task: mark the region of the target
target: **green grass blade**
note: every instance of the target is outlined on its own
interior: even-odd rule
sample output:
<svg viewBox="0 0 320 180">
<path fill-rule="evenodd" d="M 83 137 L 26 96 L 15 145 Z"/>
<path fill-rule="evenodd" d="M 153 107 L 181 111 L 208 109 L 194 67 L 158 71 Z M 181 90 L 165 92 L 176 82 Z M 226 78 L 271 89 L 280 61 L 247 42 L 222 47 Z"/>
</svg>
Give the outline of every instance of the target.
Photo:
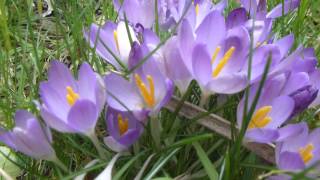
<svg viewBox="0 0 320 180">
<path fill-rule="evenodd" d="M 211 180 L 218 180 L 219 178 L 219 177 L 218 173 L 208 157 L 206 153 L 198 142 L 194 142 L 193 145 L 196 150 L 198 156 L 208 175 L 210 179 Z"/>
</svg>

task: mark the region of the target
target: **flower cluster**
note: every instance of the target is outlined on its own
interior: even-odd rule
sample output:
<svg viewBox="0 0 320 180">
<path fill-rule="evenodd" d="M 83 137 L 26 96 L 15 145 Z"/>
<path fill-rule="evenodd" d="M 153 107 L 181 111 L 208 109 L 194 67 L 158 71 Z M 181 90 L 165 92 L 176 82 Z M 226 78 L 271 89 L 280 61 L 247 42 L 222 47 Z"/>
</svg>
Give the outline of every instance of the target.
<svg viewBox="0 0 320 180">
<path fill-rule="evenodd" d="M 155 1 L 125 0 L 121 4 L 119 0 L 114 0 L 114 7 L 119 12 L 118 23 L 108 21 L 101 25 L 93 24 L 84 31 L 84 38 L 102 59 L 113 66 L 114 70 L 101 77 L 86 62 L 80 67 L 77 79 L 75 79 L 67 67 L 58 61 L 52 61 L 48 74 L 48 80 L 40 84 L 41 116 L 46 125 L 41 126 L 34 116 L 25 111 L 17 111 L 16 116 L 16 126 L 10 133 L 0 128 L 0 141 L 32 157 L 54 161 L 56 157 L 51 145 L 52 139 L 48 127 L 64 133 L 78 133 L 88 136 L 93 142 L 103 158 L 103 152 L 95 134 L 95 127 L 102 110 L 106 110 L 105 118 L 109 136 L 104 138 L 104 142 L 111 150 L 119 152 L 124 151 L 137 141 L 143 132 L 148 117 L 155 117 L 173 95 L 175 85 L 182 95 L 186 92 L 192 80 L 196 80 L 201 90 L 201 106 L 205 106 L 208 98 L 214 94 L 230 95 L 247 90 L 237 108 L 237 120 L 239 128 L 246 128 L 246 138 L 251 141 L 262 143 L 276 143 L 276 161 L 279 168 L 284 170 L 297 171 L 313 165 L 319 160 L 320 143 L 317 138 L 320 134 L 320 130 L 316 129 L 309 134 L 306 123 L 290 124 L 290 120 L 303 111 L 320 103 L 320 94 L 318 96 L 320 71 L 317 67 L 317 60 L 313 49 L 300 46 L 293 51 L 294 38 L 291 34 L 281 38 L 272 35 L 272 25 L 275 19 L 296 9 L 299 5 L 300 0 L 287 0 L 268 12 L 265 0 L 242 0 L 240 7 L 225 14 L 228 0 L 222 0 L 217 5 L 208 0 L 161 0 Z M 162 42 L 154 31 L 156 28 L 173 35 Z M 247 110 L 254 105 L 254 111 L 251 118 L 247 119 Z M 264 84 L 261 90 L 260 86 L 262 81 Z M 256 99 L 258 91 L 261 95 Z"/>
</svg>

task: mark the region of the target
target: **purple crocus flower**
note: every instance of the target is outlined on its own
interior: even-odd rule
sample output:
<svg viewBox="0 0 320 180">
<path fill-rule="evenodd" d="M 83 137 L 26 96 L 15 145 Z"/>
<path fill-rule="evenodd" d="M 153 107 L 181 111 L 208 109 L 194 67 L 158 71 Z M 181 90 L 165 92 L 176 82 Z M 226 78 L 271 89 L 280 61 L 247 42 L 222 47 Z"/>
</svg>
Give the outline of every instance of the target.
<svg viewBox="0 0 320 180">
<path fill-rule="evenodd" d="M 99 77 L 91 68 L 88 63 L 83 63 L 79 71 L 78 80 L 74 79 L 69 69 L 62 63 L 56 60 L 51 62 L 51 64 L 48 75 L 48 81 L 42 82 L 40 85 L 40 96 L 43 103 L 41 107 L 41 114 L 43 118 L 49 126 L 61 132 L 78 133 L 82 133 L 88 135 L 94 134 L 94 129 L 99 115 L 103 108 L 105 103 L 105 95 L 104 86 Z"/>
<path fill-rule="evenodd" d="M 107 86 L 106 88 L 109 95 L 107 99 L 108 105 L 114 109 L 121 111 L 130 111 L 140 120 L 144 120 L 147 114 L 151 115 L 155 115 L 170 99 L 172 95 L 174 90 L 172 81 L 165 77 L 160 70 L 156 61 L 152 55 L 143 65 L 133 72 L 129 79 L 129 81 L 117 74 L 113 73 L 106 75 L 105 80 L 105 84 L 112 84 L 112 86 Z M 129 69 L 133 68 L 133 67 L 139 63 L 139 61 L 149 53 L 149 50 L 145 44 L 139 45 L 138 43 L 134 43 L 129 60 Z"/>
<path fill-rule="evenodd" d="M 133 25 L 140 24 L 146 28 L 151 28 L 153 25 L 155 21 L 155 10 L 154 12 L 155 6 L 155 0 L 124 0 L 121 5 L 120 0 L 113 0 L 114 5 L 115 9 L 118 13 L 121 20 L 125 19 L 124 18 L 124 13 L 126 14 L 128 21 L 132 23 Z"/>
<path fill-rule="evenodd" d="M 56 161 L 56 155 L 54 150 L 51 145 L 52 141 L 52 137 L 49 129 L 44 130 L 41 126 L 37 118 L 27 111 L 23 110 L 18 110 L 15 115 L 15 120 L 16 126 L 10 131 L 6 131 L 0 128 L 0 141 L 10 147 L 27 155 L 37 159 L 42 159 L 52 161 Z"/>
<path fill-rule="evenodd" d="M 104 107 L 106 98 L 106 96 L 103 82 L 99 75 L 95 73 L 87 63 L 83 63 L 79 71 L 78 80 L 74 79 L 69 69 L 62 63 L 56 60 L 51 63 L 48 75 L 48 81 L 41 82 L 40 87 L 40 97 L 43 103 L 41 107 L 41 115 L 46 123 L 52 128 L 60 132 L 75 133 L 80 133 L 89 137 L 96 147 L 102 159 L 104 157 L 102 149 L 95 134 L 95 128 L 99 115 Z"/>
<path fill-rule="evenodd" d="M 130 44 L 128 32 L 126 28 L 125 22 L 121 21 L 117 24 L 110 21 L 107 21 L 103 26 L 99 27 L 98 25 L 94 24 L 91 25 L 89 30 L 84 32 L 85 39 L 89 42 L 91 47 L 95 49 L 97 54 L 102 58 L 111 64 L 118 69 L 125 68 L 120 66 L 126 67 L 128 63 L 128 59 L 131 48 L 131 44 Z M 133 41 L 137 41 L 138 37 L 131 26 L 129 26 L 129 32 L 131 37 Z M 116 58 L 108 51 L 106 47 L 108 47 L 112 52 L 120 61 L 119 63 Z"/>
<path fill-rule="evenodd" d="M 227 31 L 224 18 L 219 11 L 213 11 L 205 18 L 199 27 L 196 32 L 196 39 L 195 37 L 196 44 L 193 49 L 191 57 L 192 57 L 192 69 L 194 77 L 198 82 L 203 92 L 204 96 L 214 93 L 231 94 L 241 91 L 247 86 L 247 79 L 246 74 L 242 72 L 243 66 L 245 63 L 248 51 L 247 51 L 250 45 L 249 35 L 246 29 L 241 26 L 231 29 Z M 215 33 L 210 32 L 208 29 L 215 29 Z M 186 37 L 187 40 L 192 38 Z"/>
<path fill-rule="evenodd" d="M 106 122 L 109 134 L 109 136 L 104 139 L 104 141 L 107 146 L 114 151 L 119 152 L 123 151 L 129 148 L 132 144 L 136 142 L 142 133 L 143 131 L 143 127 L 140 121 L 130 112 L 128 111 L 124 111 L 126 112 L 116 110 L 110 107 L 109 106 L 106 115 Z"/>
<path fill-rule="evenodd" d="M 307 123 L 301 123 L 300 125 L 303 130 L 299 134 L 295 136 L 289 137 L 280 142 L 276 146 L 276 162 L 279 169 L 288 171 L 297 172 L 314 165 L 320 161 L 320 147 L 319 145 L 320 141 L 319 137 L 320 135 L 320 128 L 313 130 L 309 135 Z M 317 165 L 315 172 L 319 171 L 320 167 Z M 312 175 L 312 170 L 309 174 Z"/>
<path fill-rule="evenodd" d="M 294 100 L 290 97 L 286 95 L 278 95 L 282 88 L 281 84 L 282 80 L 279 76 L 279 78 L 270 80 L 266 82 L 263 89 L 261 94 L 257 105 L 255 108 L 254 113 L 249 123 L 247 131 L 245 136 L 252 141 L 263 143 L 269 143 L 274 141 L 278 139 L 280 135 L 279 130 L 280 126 L 289 118 L 291 114 L 294 109 Z M 245 99 L 244 97 L 240 102 L 237 109 L 237 119 L 238 125 L 240 128 L 242 124 Z M 251 108 L 251 106 L 258 89 L 259 83 L 251 85 L 249 97 L 248 102 L 248 108 Z"/>
<path fill-rule="evenodd" d="M 286 72 L 270 78 L 265 82 L 261 95 L 259 99 L 257 107 L 248 128 L 247 137 L 253 140 L 258 142 L 262 142 L 266 141 L 269 142 L 277 140 L 279 135 L 280 127 L 288 120 L 309 107 L 309 106 L 314 100 L 317 95 L 318 91 L 312 84 L 310 80 L 310 76 L 305 72 Z M 237 115 L 238 120 L 238 124 L 241 125 L 243 115 L 244 97 L 240 103 L 238 107 Z M 257 88 L 260 82 L 258 82 L 253 84 L 250 90 L 250 94 L 249 103 L 250 104 L 256 93 Z M 271 128 L 274 134 L 273 138 L 268 138 L 267 136 L 263 136 L 263 130 L 267 128 Z M 270 111 L 274 109 L 274 105 L 276 109 L 276 116 L 271 117 L 272 112 Z M 273 121 L 277 121 L 275 126 L 267 126 Z M 252 133 L 252 130 L 258 131 L 260 133 Z M 254 125 L 259 123 L 261 125 Z M 259 117 L 263 115 L 263 118 Z M 276 107 L 279 105 L 279 108 Z M 277 116 L 279 115 L 282 117 Z"/>
</svg>

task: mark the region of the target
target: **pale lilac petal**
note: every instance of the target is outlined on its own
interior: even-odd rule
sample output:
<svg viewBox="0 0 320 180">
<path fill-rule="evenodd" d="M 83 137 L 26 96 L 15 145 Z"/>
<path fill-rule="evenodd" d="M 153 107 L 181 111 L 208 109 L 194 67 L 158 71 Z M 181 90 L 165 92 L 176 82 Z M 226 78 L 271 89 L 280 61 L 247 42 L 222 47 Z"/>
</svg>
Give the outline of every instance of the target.
<svg viewBox="0 0 320 180">
<path fill-rule="evenodd" d="M 58 131 L 63 132 L 75 132 L 75 130 L 70 127 L 69 126 L 66 122 L 58 117 L 54 114 L 51 113 L 46 107 L 42 107 L 40 112 L 41 114 L 41 116 L 46 123 L 47 124 L 52 128 Z"/>
<path fill-rule="evenodd" d="M 214 79 L 210 80 L 207 86 L 207 89 L 209 89 L 213 92 L 215 92 L 221 94 L 232 94 L 237 93 L 243 90 L 247 87 L 248 83 L 247 75 L 245 74 L 226 74 L 224 75 L 219 76 L 216 78 L 212 78 Z"/>
<path fill-rule="evenodd" d="M 179 47 L 177 47 L 177 39 L 174 37 L 167 42 L 164 48 L 164 58 L 165 62 L 166 72 L 169 78 L 175 82 L 181 92 L 185 92 L 187 89 L 192 79 L 192 77 L 191 72 L 190 72 L 182 59 L 179 49 Z"/>
<path fill-rule="evenodd" d="M 206 50 L 206 46 L 202 44 L 199 44 L 195 46 L 193 52 L 192 57 L 193 73 L 200 86 L 204 87 L 211 79 L 212 78 L 211 73 L 212 73 L 211 66 L 211 60 L 210 56 Z"/>
<path fill-rule="evenodd" d="M 41 82 L 40 85 L 40 96 L 42 101 L 46 107 L 46 109 L 53 113 L 58 117 L 61 119 L 66 119 L 68 112 L 70 108 L 69 104 L 68 104 L 66 99 L 67 91 L 65 86 L 61 91 L 65 91 L 60 93 L 59 93 L 53 88 L 51 83 L 47 82 Z"/>
<path fill-rule="evenodd" d="M 277 142 L 285 141 L 286 140 L 290 138 L 294 138 L 297 135 L 301 133 L 305 130 L 305 125 L 306 127 L 305 123 L 300 123 L 296 124 L 290 124 L 279 129 L 279 135 L 280 135 L 278 139 L 277 138 Z"/>
<path fill-rule="evenodd" d="M 89 30 L 84 32 L 84 36 L 87 41 L 89 42 L 91 47 L 95 49 L 96 53 L 102 58 L 117 68 L 120 69 L 120 65 L 119 64 L 109 52 L 106 47 L 108 47 L 115 55 L 119 57 L 120 55 L 118 51 L 117 52 L 116 44 L 115 40 L 113 36 L 113 32 L 114 30 L 115 32 L 116 28 L 113 23 L 106 23 L 104 27 L 99 27 L 98 25 L 94 24 L 91 25 Z M 107 30 L 105 32 L 104 28 L 105 29 Z"/>
<path fill-rule="evenodd" d="M 78 77 L 78 81 L 79 93 L 81 99 L 86 99 L 91 101 L 94 102 L 96 101 L 95 93 L 95 89 L 97 82 L 95 73 L 92 69 L 89 64 L 85 63 L 83 63 L 80 68 Z"/>
<path fill-rule="evenodd" d="M 182 59 L 189 70 L 191 73 L 192 71 L 192 57 L 191 59 L 192 54 L 194 41 L 195 41 L 191 26 L 187 20 L 183 20 L 180 27 L 177 38 L 178 38 L 178 43 L 180 48 L 180 52 Z"/>
<path fill-rule="evenodd" d="M 133 111 L 140 110 L 143 108 L 144 104 L 142 99 L 137 91 L 136 86 L 123 78 L 117 74 L 111 73 L 105 77 L 106 90 L 107 90 L 108 95 L 107 99 L 108 105 L 118 110 L 125 111 L 129 109 Z"/>
<path fill-rule="evenodd" d="M 104 138 L 104 142 L 107 146 L 107 147 L 116 152 L 121 152 L 127 150 L 127 147 L 123 145 L 116 141 L 113 137 L 109 136 Z"/>
<path fill-rule="evenodd" d="M 196 31 L 197 37 L 197 42 L 204 43 L 208 44 L 207 45 L 208 50 L 213 53 L 214 51 L 224 38 L 226 34 L 226 28 L 225 19 L 221 13 L 222 12 L 216 11 L 212 11 L 211 13 L 207 15 L 200 25 Z M 207 29 L 211 29 L 215 31 L 210 31 Z"/>
<path fill-rule="evenodd" d="M 17 112 L 16 110 L 15 117 L 15 122 L 16 126 L 17 126 L 24 129 L 27 128 L 28 123 L 27 125 L 27 123 L 29 119 L 35 119 L 35 117 L 29 112 L 25 110 L 18 110 Z"/>
<path fill-rule="evenodd" d="M 78 131 L 85 134 L 89 134 L 93 132 L 98 118 L 98 113 L 95 104 L 90 101 L 86 100 L 78 100 L 72 107 L 70 110 L 68 117 L 68 124 Z"/>
<path fill-rule="evenodd" d="M 318 70 L 314 71 L 314 72 L 310 74 L 310 79 L 312 83 L 315 88 L 320 89 L 320 80 L 319 82 L 320 76 L 320 70 Z M 318 94 L 317 98 L 314 100 L 310 106 L 312 107 L 316 106 L 320 104 L 320 94 Z"/>
<path fill-rule="evenodd" d="M 316 59 L 302 59 L 303 57 L 300 60 L 300 58 L 296 60 L 293 64 L 292 69 L 293 72 L 307 72 L 309 73 L 315 70 L 316 67 L 318 62 Z"/>
<path fill-rule="evenodd" d="M 304 163 L 299 154 L 300 153 L 290 152 L 286 151 L 288 152 L 282 152 L 280 155 L 279 160 L 278 167 L 283 170 L 288 170 L 292 171 L 301 170 L 305 168 L 305 167 Z"/>
<path fill-rule="evenodd" d="M 282 94 L 287 95 L 288 95 L 306 86 L 310 85 L 309 76 L 307 73 L 301 72 L 299 73 L 297 73 L 291 74 L 289 78 L 287 78 L 287 81 L 285 86 L 283 90 L 282 89 Z"/>
<path fill-rule="evenodd" d="M 138 23 L 142 24 L 143 26 L 147 28 L 151 28 L 153 26 L 155 19 L 155 10 L 154 12 L 155 5 L 155 1 L 151 1 L 131 0 L 125 0 L 123 3 L 123 10 L 127 17 L 129 22 L 133 23 L 134 25 Z"/>
<path fill-rule="evenodd" d="M 251 129 L 247 130 L 246 134 L 246 138 L 255 142 L 264 143 L 269 143 L 275 141 L 279 136 L 279 135 L 278 131 L 273 129 L 255 128 L 256 129 Z"/>
<path fill-rule="evenodd" d="M 288 53 L 293 45 L 294 41 L 294 35 L 292 34 L 290 34 L 286 36 L 275 42 L 273 43 L 278 46 L 280 50 L 281 57 L 285 57 Z"/>
<path fill-rule="evenodd" d="M 290 116 L 294 108 L 294 100 L 288 96 L 281 96 L 273 100 L 272 107 L 272 109 L 269 115 L 272 119 L 270 123 L 266 126 L 269 128 L 276 129 L 286 121 Z"/>
<path fill-rule="evenodd" d="M 73 89 L 77 89 L 76 83 L 70 71 L 66 65 L 56 60 L 54 60 L 50 63 L 50 67 L 48 73 L 48 80 L 52 85 L 52 86 L 56 91 L 63 90 L 68 86 L 72 87 Z"/>
</svg>

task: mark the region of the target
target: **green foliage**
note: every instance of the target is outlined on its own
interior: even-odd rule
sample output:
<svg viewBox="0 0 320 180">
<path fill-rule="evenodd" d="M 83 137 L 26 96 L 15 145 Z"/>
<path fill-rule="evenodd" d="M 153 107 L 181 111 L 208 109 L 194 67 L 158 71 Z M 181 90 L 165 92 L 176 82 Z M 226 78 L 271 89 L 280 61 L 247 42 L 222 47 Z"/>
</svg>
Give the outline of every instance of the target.
<svg viewBox="0 0 320 180">
<path fill-rule="evenodd" d="M 100 24 L 107 19 L 114 20 L 117 16 L 111 0 L 54 0 L 53 13 L 50 17 L 42 17 L 38 14 L 39 8 L 32 6 L 32 0 L 0 0 L 0 124 L 8 129 L 14 126 L 13 115 L 17 109 L 27 109 L 38 114 L 34 101 L 39 99 L 38 91 L 39 83 L 47 78 L 48 63 L 55 58 L 67 63 L 73 71 L 77 70 L 79 64 L 85 61 L 89 62 L 98 73 L 105 74 L 111 67 L 98 57 L 83 39 L 83 28 L 87 27 L 94 22 Z M 174 178 L 205 179 L 256 179 L 259 175 L 267 173 L 271 170 L 268 165 L 257 157 L 240 146 L 242 140 L 229 141 L 195 123 L 201 118 L 205 117 L 214 112 L 228 119 L 234 127 L 236 108 L 240 95 L 233 95 L 222 107 L 216 95 L 212 97 L 208 107 L 209 113 L 198 114 L 192 119 L 178 116 L 178 112 L 170 112 L 164 109 L 154 120 L 158 120 L 163 127 L 159 135 L 162 147 L 155 146 L 149 130 L 146 130 L 145 134 L 134 146 L 128 155 L 120 158 L 115 165 L 114 179 L 132 179 L 138 174 L 148 158 L 153 157 L 142 173 L 143 179 L 169 180 Z M 94 177 L 105 168 L 108 162 L 101 162 L 89 168 L 83 169 L 87 163 L 97 158 L 97 153 L 89 140 L 80 136 L 53 132 L 54 138 L 54 146 L 60 159 L 66 164 L 70 172 L 65 173 L 59 170 L 54 164 L 43 161 L 32 160 L 18 153 L 12 156 L 0 157 L 0 167 L 3 162 L 10 162 L 9 173 L 13 176 L 19 175 L 22 170 L 22 179 L 37 179 L 41 178 L 58 179 L 71 179 L 83 173 L 88 173 L 88 177 Z M 274 27 L 274 37 L 282 37 L 290 33 L 294 33 L 297 46 L 300 42 L 305 46 L 315 47 L 316 53 L 320 59 L 320 1 L 301 0 L 301 6 L 298 11 L 290 14 L 277 20 Z M 197 104 L 199 100 L 199 88 L 193 85 L 183 100 Z M 314 110 L 306 112 L 297 120 L 307 119 L 312 128 L 320 125 L 314 121 Z M 100 139 L 106 135 L 104 121 L 102 117 L 96 130 Z M 282 1 L 281 0 L 268 0 L 269 9 Z M 171 34 L 164 34 L 161 46 Z M 233 169 L 234 159 L 239 162 L 236 167 L 237 171 Z M 233 8 L 238 5 L 234 1 L 229 5 Z M 114 153 L 108 152 L 108 159 L 111 159 Z M 296 178 L 301 179 L 305 174 L 298 174 Z M 8 158 L 21 165 L 12 164 Z"/>
</svg>

